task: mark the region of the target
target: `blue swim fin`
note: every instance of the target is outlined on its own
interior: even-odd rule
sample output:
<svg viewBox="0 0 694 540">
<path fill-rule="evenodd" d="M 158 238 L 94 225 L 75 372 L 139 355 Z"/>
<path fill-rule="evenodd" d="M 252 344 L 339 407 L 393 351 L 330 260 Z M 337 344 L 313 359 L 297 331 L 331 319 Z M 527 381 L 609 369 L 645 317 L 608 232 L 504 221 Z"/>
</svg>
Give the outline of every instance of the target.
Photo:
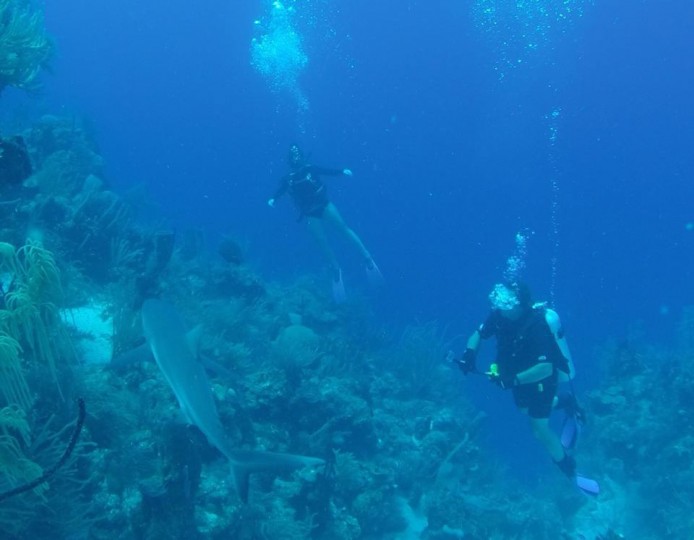
<svg viewBox="0 0 694 540">
<path fill-rule="evenodd" d="M 592 479 L 577 475 L 576 478 L 576 484 L 578 488 L 588 495 L 595 496 L 599 495 L 600 490 L 598 482 Z"/>
<path fill-rule="evenodd" d="M 569 393 L 564 393 L 558 396 L 558 402 L 555 408 L 564 409 L 565 417 L 562 425 L 561 438 L 560 436 L 562 446 L 566 449 L 574 449 L 577 444 L 581 429 L 585 422 L 585 413 L 582 407 L 580 407 L 573 392 Z"/>
<path fill-rule="evenodd" d="M 568 450 L 576 448 L 581 429 L 581 423 L 572 415 L 568 415 L 564 418 L 560 440 L 563 447 Z"/>
</svg>

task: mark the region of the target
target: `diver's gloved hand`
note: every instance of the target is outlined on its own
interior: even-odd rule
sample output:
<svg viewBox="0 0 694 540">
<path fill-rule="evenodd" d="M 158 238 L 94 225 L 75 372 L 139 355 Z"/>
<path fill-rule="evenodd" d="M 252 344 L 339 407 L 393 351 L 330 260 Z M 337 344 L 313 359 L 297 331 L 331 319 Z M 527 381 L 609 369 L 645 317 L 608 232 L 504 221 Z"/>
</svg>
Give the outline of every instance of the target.
<svg viewBox="0 0 694 540">
<path fill-rule="evenodd" d="M 342 172 L 344 176 L 353 176 L 353 172 L 348 168 L 344 168 Z"/>
<path fill-rule="evenodd" d="M 474 349 L 467 348 L 461 357 L 456 359 L 455 360 L 458 365 L 459 369 L 466 375 L 477 370 L 476 367 L 476 353 Z"/>
<path fill-rule="evenodd" d="M 275 200 L 274 198 L 270 198 L 267 202 L 268 206 L 272 207 L 273 209 L 275 206 Z"/>
<path fill-rule="evenodd" d="M 500 373 L 497 364 L 493 364 L 490 366 L 490 370 L 485 373 L 488 377 L 490 381 L 498 386 L 503 389 L 508 389 L 520 385 L 517 376 L 513 375 L 504 375 Z"/>
</svg>

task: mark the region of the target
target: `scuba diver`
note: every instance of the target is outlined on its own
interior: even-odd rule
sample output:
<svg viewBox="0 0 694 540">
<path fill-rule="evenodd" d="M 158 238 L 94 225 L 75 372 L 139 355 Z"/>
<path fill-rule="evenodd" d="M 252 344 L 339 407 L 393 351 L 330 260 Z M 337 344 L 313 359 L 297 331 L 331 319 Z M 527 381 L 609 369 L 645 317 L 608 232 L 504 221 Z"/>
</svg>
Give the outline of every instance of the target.
<svg viewBox="0 0 694 540">
<path fill-rule="evenodd" d="M 347 226 L 336 207 L 328 198 L 326 187 L 320 176 L 353 176 L 351 169 L 330 169 L 308 164 L 302 150 L 294 143 L 289 149 L 288 159 L 289 173 L 283 177 L 277 190 L 267 203 L 274 208 L 276 200 L 286 193 L 291 196 L 299 212 L 298 222 L 305 218 L 308 227 L 314 236 L 330 265 L 333 277 L 332 286 L 333 297 L 338 304 L 344 302 L 346 297 L 341 268 L 334 253 L 329 244 L 323 223 L 328 222 L 335 227 L 355 245 L 364 261 L 368 279 L 372 285 L 377 286 L 382 280 L 382 275 L 371 255 L 355 232 Z"/>
<path fill-rule="evenodd" d="M 528 286 L 521 283 L 496 284 L 490 296 L 492 310 L 487 319 L 468 339 L 466 349 L 462 357 L 456 359 L 449 352 L 449 359 L 454 360 L 465 375 L 478 372 L 476 365 L 476 354 L 482 339 L 496 338 L 497 346 L 496 360 L 484 374 L 503 390 L 511 389 L 517 409 L 529 416 L 532 432 L 545 448 L 558 468 L 582 490 L 596 496 L 599 492 L 598 482 L 576 474 L 576 460 L 567 452 L 576 444 L 577 420 L 582 421 L 582 411 L 572 395 L 557 398 L 558 382 L 572 380 L 575 368 L 557 314 L 543 304 L 533 304 Z M 561 439 L 551 430 L 549 423 L 550 414 L 555 407 L 565 408 L 573 420 L 565 423 Z"/>
</svg>

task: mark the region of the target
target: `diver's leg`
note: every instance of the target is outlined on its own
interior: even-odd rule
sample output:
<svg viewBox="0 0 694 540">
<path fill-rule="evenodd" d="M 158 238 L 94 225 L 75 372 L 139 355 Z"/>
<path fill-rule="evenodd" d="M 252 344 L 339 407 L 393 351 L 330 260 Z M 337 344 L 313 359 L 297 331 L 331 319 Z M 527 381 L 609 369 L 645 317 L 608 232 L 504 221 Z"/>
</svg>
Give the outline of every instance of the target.
<svg viewBox="0 0 694 540">
<path fill-rule="evenodd" d="M 357 234 L 350 228 L 346 224 L 336 207 L 333 203 L 328 203 L 323 213 L 323 217 L 328 220 L 356 246 L 368 265 L 373 264 L 373 260 L 370 253 L 366 248 Z"/>
<path fill-rule="evenodd" d="M 521 406 L 524 413 L 528 415 L 534 436 L 540 441 L 555 462 L 560 462 L 565 456 L 564 448 L 559 438 L 550 427 L 549 420 L 557 388 L 556 379 L 548 378 L 545 382 L 538 384 L 525 385 L 514 388 L 514 396 L 517 405 Z"/>
<path fill-rule="evenodd" d="M 531 426 L 533 432 L 535 436 L 543 445 L 561 472 L 569 478 L 575 481 L 578 488 L 590 495 L 595 496 L 599 494 L 600 490 L 599 484 L 594 480 L 581 475 L 577 475 L 576 470 L 576 461 L 571 455 L 567 453 L 560 439 L 551 429 L 549 425 L 549 414 L 537 414 L 537 410 L 538 404 L 530 405 L 530 412 L 526 408 L 524 412 L 529 413 Z M 548 402 L 551 407 L 551 399 Z M 547 408 L 543 405 L 543 410 Z"/>
<path fill-rule="evenodd" d="M 542 444 L 558 468 L 569 478 L 576 478 L 576 462 L 566 451 L 559 437 L 550 427 L 549 420 L 557 391 L 556 378 L 549 378 L 540 384 L 523 386 L 514 388 L 514 395 L 517 405 L 522 405 L 522 410 L 528 415 L 532 431 L 537 440 Z"/>
<path fill-rule="evenodd" d="M 555 462 L 559 462 L 565 457 L 565 451 L 558 436 L 553 432 L 549 425 L 549 418 L 530 418 L 531 428 L 535 437 L 540 441 Z"/>
<path fill-rule="evenodd" d="M 568 478 L 576 478 L 576 462 L 573 457 L 566 453 L 566 451 L 559 438 L 551 429 L 549 425 L 549 418 L 530 418 L 531 427 L 535 436 L 543 445 L 557 466 Z"/>
<path fill-rule="evenodd" d="M 321 218 L 311 217 L 307 217 L 306 222 L 309 229 L 316 240 L 322 253 L 328 262 L 334 275 L 337 276 L 340 270 L 339 264 L 334 252 L 330 246 L 323 225 Z"/>
<path fill-rule="evenodd" d="M 339 264 L 335 255 L 329 244 L 323 225 L 321 218 L 307 217 L 307 224 L 318 243 L 320 248 L 330 265 L 331 269 L 332 291 L 335 302 L 340 304 L 346 301 L 346 294 L 341 271 Z"/>
</svg>

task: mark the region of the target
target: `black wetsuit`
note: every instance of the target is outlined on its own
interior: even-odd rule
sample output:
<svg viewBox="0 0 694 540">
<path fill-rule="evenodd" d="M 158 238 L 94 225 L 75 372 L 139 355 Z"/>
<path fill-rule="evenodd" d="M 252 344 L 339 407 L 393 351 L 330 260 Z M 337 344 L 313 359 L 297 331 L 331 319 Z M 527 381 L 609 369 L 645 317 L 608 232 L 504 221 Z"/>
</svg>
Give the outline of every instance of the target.
<svg viewBox="0 0 694 540">
<path fill-rule="evenodd" d="M 545 318 L 545 309 L 527 309 L 516 321 L 505 317 L 497 310 L 492 311 L 486 321 L 479 329 L 480 336 L 485 340 L 493 336 L 497 338 L 497 356 L 496 361 L 501 377 L 510 379 L 539 363 L 548 362 L 553 365 L 552 374 L 546 378 L 537 382 L 513 387 L 514 401 L 519 408 L 527 408 L 530 416 L 534 418 L 549 418 L 558 382 L 558 370 L 568 371 L 568 362 L 562 353 Z"/>
<path fill-rule="evenodd" d="M 321 179 L 321 175 L 336 176 L 344 174 L 343 169 L 332 169 L 306 164 L 293 169 L 282 180 L 272 199 L 276 199 L 288 192 L 292 198 L 299 211 L 299 221 L 305 216 L 312 217 L 321 217 L 325 208 L 329 203 L 326 186 Z"/>
</svg>

